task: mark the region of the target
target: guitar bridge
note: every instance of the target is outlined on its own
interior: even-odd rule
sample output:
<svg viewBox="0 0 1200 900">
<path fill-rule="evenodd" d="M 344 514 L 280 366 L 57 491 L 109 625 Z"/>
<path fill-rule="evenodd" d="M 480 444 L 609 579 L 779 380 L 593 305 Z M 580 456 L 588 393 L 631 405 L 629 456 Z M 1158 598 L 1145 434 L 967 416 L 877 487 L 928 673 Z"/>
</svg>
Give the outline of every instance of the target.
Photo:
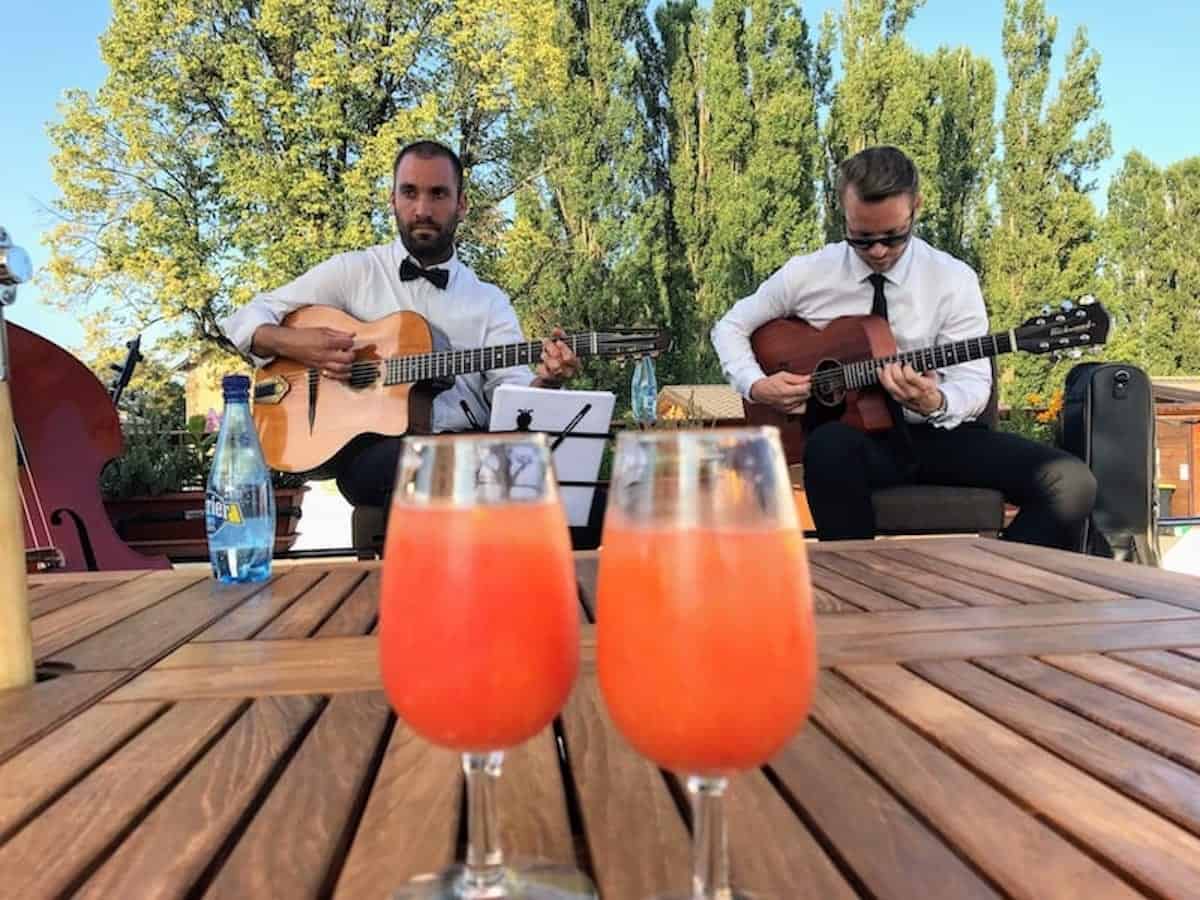
<svg viewBox="0 0 1200 900">
<path fill-rule="evenodd" d="M 255 403 L 274 405 L 279 404 L 290 391 L 290 386 L 285 378 L 278 376 L 264 379 L 256 383 L 254 389 L 254 399 Z"/>
</svg>

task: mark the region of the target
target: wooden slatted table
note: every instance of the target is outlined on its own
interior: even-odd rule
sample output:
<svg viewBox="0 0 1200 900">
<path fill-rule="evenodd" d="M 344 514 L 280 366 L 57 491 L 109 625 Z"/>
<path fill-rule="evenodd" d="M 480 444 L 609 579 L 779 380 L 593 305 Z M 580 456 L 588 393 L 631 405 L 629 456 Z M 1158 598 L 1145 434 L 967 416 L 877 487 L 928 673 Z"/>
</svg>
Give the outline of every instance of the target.
<svg viewBox="0 0 1200 900">
<path fill-rule="evenodd" d="M 1200 897 L 1200 579 L 984 539 L 932 539 L 811 546 L 822 672 L 811 723 L 767 768 L 736 777 L 729 796 L 730 852 L 737 883 L 776 898 L 1053 898 Z M 375 643 L 379 565 L 281 565 L 267 586 L 220 589 L 201 571 L 37 576 L 31 590 L 36 655 L 65 673 L 28 689 L 0 693 L 0 897 L 380 897 L 412 875 L 444 866 L 462 852 L 461 777 L 456 756 L 423 743 L 392 715 L 380 690 Z M 555 727 L 508 755 L 499 803 L 503 844 L 511 854 L 575 862 L 593 874 L 605 898 L 639 898 L 688 884 L 688 826 L 678 782 L 631 752 L 607 721 L 592 668 L 592 628 L 584 627 L 585 671 Z M 577 558 L 584 611 L 593 612 L 595 555 Z"/>
</svg>

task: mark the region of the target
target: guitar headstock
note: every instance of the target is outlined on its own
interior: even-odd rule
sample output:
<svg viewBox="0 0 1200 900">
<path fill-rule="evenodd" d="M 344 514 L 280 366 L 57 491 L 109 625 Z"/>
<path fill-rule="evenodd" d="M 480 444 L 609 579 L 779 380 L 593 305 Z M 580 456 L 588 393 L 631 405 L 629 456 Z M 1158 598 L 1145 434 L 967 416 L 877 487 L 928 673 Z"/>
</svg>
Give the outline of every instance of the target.
<svg viewBox="0 0 1200 900">
<path fill-rule="evenodd" d="M 1089 296 L 1082 299 L 1078 306 L 1066 300 L 1058 311 L 1045 307 L 1040 315 L 1032 317 L 1014 329 L 1016 347 L 1027 352 L 1038 354 L 1053 353 L 1080 347 L 1098 346 L 1106 342 L 1110 325 L 1109 315 L 1100 303 Z"/>
<path fill-rule="evenodd" d="M 597 354 L 607 357 L 630 357 L 655 356 L 671 347 L 670 335 L 664 330 L 633 328 L 615 328 L 595 332 Z"/>
</svg>

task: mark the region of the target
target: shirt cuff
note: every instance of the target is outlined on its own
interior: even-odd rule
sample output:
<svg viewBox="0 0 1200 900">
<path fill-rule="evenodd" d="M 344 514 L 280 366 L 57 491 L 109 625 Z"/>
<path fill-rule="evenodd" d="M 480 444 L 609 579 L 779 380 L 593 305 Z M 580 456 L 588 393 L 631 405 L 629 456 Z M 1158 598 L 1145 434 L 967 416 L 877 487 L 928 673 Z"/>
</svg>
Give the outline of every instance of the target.
<svg viewBox="0 0 1200 900">
<path fill-rule="evenodd" d="M 963 392 L 962 387 L 951 382 L 942 381 L 939 386 L 945 399 L 945 410 L 942 416 L 936 421 L 931 421 L 927 419 L 933 427 L 949 430 L 961 425 L 965 420 L 963 413 L 968 401 Z"/>
<path fill-rule="evenodd" d="M 746 400 L 754 402 L 750 396 L 751 387 L 759 380 L 766 377 L 761 367 L 752 363 L 743 366 L 732 372 L 728 373 L 728 377 L 733 386 Z"/>
<path fill-rule="evenodd" d="M 254 354 L 251 350 L 254 334 L 261 325 L 276 325 L 280 323 L 266 311 L 247 305 L 222 321 L 221 328 L 228 338 L 237 346 L 239 350 L 249 356 L 255 366 L 261 368 L 275 360 L 274 356 L 264 357 Z"/>
</svg>

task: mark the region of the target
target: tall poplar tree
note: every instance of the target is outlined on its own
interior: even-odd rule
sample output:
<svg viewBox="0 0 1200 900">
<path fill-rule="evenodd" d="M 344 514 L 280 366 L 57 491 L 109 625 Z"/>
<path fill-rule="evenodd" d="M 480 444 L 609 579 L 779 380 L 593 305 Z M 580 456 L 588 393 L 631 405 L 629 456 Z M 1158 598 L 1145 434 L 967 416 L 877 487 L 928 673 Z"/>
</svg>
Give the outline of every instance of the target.
<svg viewBox="0 0 1200 900">
<path fill-rule="evenodd" d="M 1053 95 L 1049 91 L 1050 71 L 1058 21 L 1046 15 L 1043 0 L 1007 0 L 1002 43 L 1010 84 L 1005 100 L 1002 127 L 1003 155 L 997 167 L 997 215 L 984 252 L 984 287 L 994 328 L 1010 327 L 1038 311 L 1044 305 L 1096 293 L 1099 250 L 1097 239 L 1098 218 L 1089 195 L 1096 167 L 1110 152 L 1109 128 L 1100 121 L 1099 55 L 1090 48 L 1082 27 L 1075 35 L 1064 64 L 1064 72 Z M 1048 358 L 1017 354 L 1001 360 L 1002 398 L 1020 407 L 1029 394 L 1048 395 L 1061 386 L 1069 361 L 1055 363 Z"/>
<path fill-rule="evenodd" d="M 1106 356 L 1135 361 L 1155 375 L 1193 375 L 1200 372 L 1200 264 L 1195 249 L 1200 239 L 1200 157 L 1192 157 L 1161 169 L 1139 152 L 1127 154 L 1123 166 L 1109 186 L 1107 213 L 1102 227 L 1103 272 L 1101 296 L 1113 315 L 1114 335 Z"/>
</svg>

